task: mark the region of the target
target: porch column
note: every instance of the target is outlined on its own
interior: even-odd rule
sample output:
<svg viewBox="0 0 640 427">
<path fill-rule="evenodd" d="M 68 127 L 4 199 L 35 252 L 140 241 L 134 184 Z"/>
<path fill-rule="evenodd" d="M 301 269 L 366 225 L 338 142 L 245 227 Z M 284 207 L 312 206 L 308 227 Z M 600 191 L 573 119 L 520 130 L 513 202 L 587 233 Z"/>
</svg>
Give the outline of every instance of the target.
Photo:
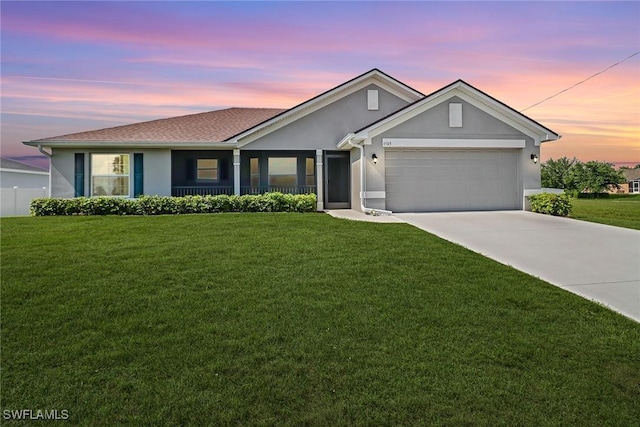
<svg viewBox="0 0 640 427">
<path fill-rule="evenodd" d="M 323 199 L 323 150 L 317 148 L 316 153 L 316 170 L 317 192 L 317 211 L 323 211 L 323 204 L 324 206 Z"/>
<path fill-rule="evenodd" d="M 240 195 L 240 149 L 233 149 L 233 166 L 234 170 L 233 174 L 234 178 L 234 195 Z"/>
</svg>

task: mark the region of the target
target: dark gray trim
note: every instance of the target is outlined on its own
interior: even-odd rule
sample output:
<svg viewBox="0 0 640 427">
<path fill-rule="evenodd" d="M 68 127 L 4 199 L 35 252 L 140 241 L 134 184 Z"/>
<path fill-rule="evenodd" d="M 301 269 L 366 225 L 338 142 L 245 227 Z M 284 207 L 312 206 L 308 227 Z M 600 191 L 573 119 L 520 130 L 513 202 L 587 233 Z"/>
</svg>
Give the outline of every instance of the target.
<svg viewBox="0 0 640 427">
<path fill-rule="evenodd" d="M 172 187 L 229 187 L 233 188 L 233 150 L 171 150 L 171 183 Z M 197 180 L 196 171 L 198 159 L 218 159 L 218 181 L 204 180 Z"/>
<path fill-rule="evenodd" d="M 256 191 L 262 192 L 269 191 L 269 182 L 268 159 L 271 157 L 293 157 L 297 159 L 297 184 L 295 188 L 291 187 L 287 192 L 309 192 L 312 188 L 315 192 L 317 182 L 315 180 L 313 186 L 306 186 L 306 159 L 311 158 L 315 160 L 315 151 L 311 150 L 241 150 L 240 183 L 244 193 L 255 191 L 251 190 L 250 158 L 258 158 L 259 165 L 260 181 Z M 314 174 L 317 180 L 317 172 L 314 167 Z"/>
<path fill-rule="evenodd" d="M 324 209 L 351 209 L 351 170 L 350 152 L 340 151 L 325 151 L 323 160 L 324 168 L 324 180 L 323 184 L 324 190 Z M 344 192 L 344 194 L 339 193 Z"/>
<path fill-rule="evenodd" d="M 74 197 L 85 197 L 85 180 L 84 176 L 85 170 L 85 152 L 75 153 L 74 160 Z"/>
<path fill-rule="evenodd" d="M 144 192 L 144 183 L 143 160 L 143 153 L 133 153 L 133 168 L 134 190 L 134 197 L 141 196 Z"/>
</svg>

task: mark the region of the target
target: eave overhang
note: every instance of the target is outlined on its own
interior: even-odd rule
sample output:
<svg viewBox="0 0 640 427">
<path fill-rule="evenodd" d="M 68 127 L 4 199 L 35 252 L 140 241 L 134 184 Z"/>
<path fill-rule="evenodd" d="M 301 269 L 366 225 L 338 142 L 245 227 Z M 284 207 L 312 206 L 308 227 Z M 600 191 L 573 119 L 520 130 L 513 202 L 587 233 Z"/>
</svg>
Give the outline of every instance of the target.
<svg viewBox="0 0 640 427">
<path fill-rule="evenodd" d="M 423 97 L 422 93 L 404 84 L 383 72 L 377 69 L 373 69 L 290 109 L 270 119 L 226 140 L 238 144 L 238 149 L 251 142 L 328 105 L 335 101 L 371 84 L 375 84 L 404 100 L 408 102 L 413 102 Z"/>
<path fill-rule="evenodd" d="M 155 148 L 188 149 L 209 149 L 214 150 L 227 149 L 231 150 L 237 147 L 234 143 L 224 142 L 199 142 L 167 141 L 158 142 L 150 141 L 74 141 L 62 140 L 42 142 L 44 141 L 33 140 L 35 141 L 27 141 L 23 142 L 24 145 L 36 147 L 59 148 L 125 148 L 132 149 Z"/>
<path fill-rule="evenodd" d="M 533 139 L 536 145 L 545 142 L 560 139 L 562 136 L 476 88 L 461 80 L 457 80 L 451 84 L 373 123 L 352 133 L 354 139 L 370 139 L 427 110 L 455 96 L 460 98 L 479 108 L 488 114 L 508 124 Z M 346 145 L 342 140 L 339 144 Z"/>
</svg>

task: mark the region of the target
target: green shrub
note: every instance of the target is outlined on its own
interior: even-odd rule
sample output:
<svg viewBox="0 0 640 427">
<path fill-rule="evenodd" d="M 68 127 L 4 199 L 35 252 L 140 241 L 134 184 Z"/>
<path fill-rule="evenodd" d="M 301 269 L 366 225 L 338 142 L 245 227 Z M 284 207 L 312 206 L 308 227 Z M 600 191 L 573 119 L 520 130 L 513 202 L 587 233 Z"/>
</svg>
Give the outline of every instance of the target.
<svg viewBox="0 0 640 427">
<path fill-rule="evenodd" d="M 572 209 L 570 196 L 566 194 L 545 193 L 547 192 L 539 194 L 533 195 L 529 197 L 532 212 L 540 213 L 557 216 L 566 216 L 570 214 Z"/>
<path fill-rule="evenodd" d="M 165 196 L 142 196 L 135 199 L 108 197 L 95 197 L 91 198 L 83 197 L 67 199 L 55 198 L 46 198 L 34 199 L 31 204 L 31 215 L 36 216 L 84 215 L 151 215 L 205 213 L 240 212 L 314 212 L 316 208 L 316 194 L 299 195 L 276 193 L 266 193 L 262 195 L 248 195 L 238 196 L 218 195 L 173 197 Z"/>
<path fill-rule="evenodd" d="M 305 195 L 291 196 L 291 204 L 295 206 L 294 210 L 297 212 L 310 212 L 315 211 L 316 207 L 317 200 L 315 194 L 307 194 Z"/>
<path fill-rule="evenodd" d="M 151 215 L 174 214 L 179 213 L 178 203 L 172 199 L 174 198 L 167 196 L 142 196 L 134 200 L 140 206 L 140 215 Z"/>
<path fill-rule="evenodd" d="M 226 212 L 230 212 L 232 206 L 231 197 L 227 195 L 219 195 L 217 196 L 205 196 L 206 211 L 210 213 Z"/>
<path fill-rule="evenodd" d="M 64 203 L 62 199 L 46 198 L 33 199 L 30 205 L 30 211 L 31 215 L 38 216 L 42 216 L 61 215 L 61 205 Z"/>
</svg>

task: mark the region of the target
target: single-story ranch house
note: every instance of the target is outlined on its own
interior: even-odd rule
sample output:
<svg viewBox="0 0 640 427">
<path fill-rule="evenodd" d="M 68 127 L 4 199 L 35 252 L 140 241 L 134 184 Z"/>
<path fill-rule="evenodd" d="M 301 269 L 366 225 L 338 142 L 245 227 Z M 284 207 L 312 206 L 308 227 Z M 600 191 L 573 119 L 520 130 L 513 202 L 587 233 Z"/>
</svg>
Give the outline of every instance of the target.
<svg viewBox="0 0 640 427">
<path fill-rule="evenodd" d="M 616 192 L 623 193 L 636 194 L 640 193 L 640 169 L 626 169 L 622 171 L 622 172 L 625 177 L 626 181 L 625 183 L 621 184 L 620 189 Z"/>
<path fill-rule="evenodd" d="M 41 190 L 49 188 L 49 172 L 45 169 L 27 164 L 8 158 L 0 157 L 0 188 L 37 189 Z"/>
<path fill-rule="evenodd" d="M 257 108 L 233 108 L 23 142 L 39 149 L 51 157 L 51 196 L 56 197 L 105 196 L 135 197 L 139 195 L 256 194 L 272 191 L 291 193 L 317 193 L 319 210 L 346 208 L 400 212 L 415 211 L 509 210 L 525 209 L 527 196 L 540 191 L 540 143 L 559 139 L 560 135 L 460 79 L 426 96 L 377 69 L 373 69 L 288 110 Z"/>
</svg>

